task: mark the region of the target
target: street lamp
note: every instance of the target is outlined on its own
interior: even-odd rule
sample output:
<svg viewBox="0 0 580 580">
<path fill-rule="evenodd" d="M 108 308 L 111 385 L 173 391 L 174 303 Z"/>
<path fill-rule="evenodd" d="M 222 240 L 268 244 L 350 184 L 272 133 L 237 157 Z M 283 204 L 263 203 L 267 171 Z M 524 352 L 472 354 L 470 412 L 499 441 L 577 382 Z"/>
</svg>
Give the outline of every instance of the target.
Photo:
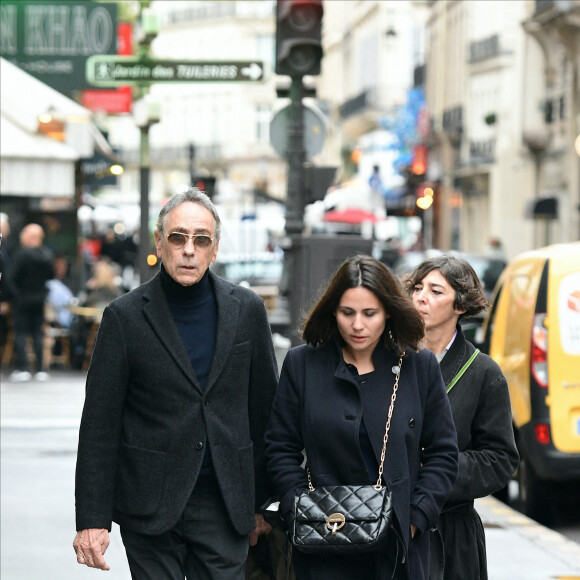
<svg viewBox="0 0 580 580">
<path fill-rule="evenodd" d="M 149 194 L 150 172 L 149 129 L 153 124 L 160 121 L 160 104 L 152 95 L 146 94 L 143 98 L 135 102 L 133 106 L 133 117 L 140 130 L 140 227 L 138 258 L 140 284 L 146 281 L 151 277 L 151 271 L 147 262 L 147 258 L 150 248 L 149 215 Z"/>
</svg>

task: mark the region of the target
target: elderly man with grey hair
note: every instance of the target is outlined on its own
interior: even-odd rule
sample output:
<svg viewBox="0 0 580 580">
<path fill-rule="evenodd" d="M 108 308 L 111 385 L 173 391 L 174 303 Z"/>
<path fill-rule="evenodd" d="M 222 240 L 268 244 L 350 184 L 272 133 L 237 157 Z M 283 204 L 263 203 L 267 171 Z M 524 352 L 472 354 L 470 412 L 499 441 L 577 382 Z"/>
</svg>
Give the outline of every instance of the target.
<svg viewBox="0 0 580 580">
<path fill-rule="evenodd" d="M 107 571 L 104 553 L 108 545 L 112 521 L 119 524 L 133 579 L 243 578 L 248 546 L 270 527 L 257 512 L 269 493 L 264 456 L 264 435 L 277 382 L 277 365 L 264 303 L 256 293 L 221 279 L 209 269 L 218 254 L 221 224 L 215 206 L 206 195 L 192 188 L 171 198 L 160 213 L 155 234 L 157 254 L 161 259 L 161 271 L 150 281 L 114 301 L 105 309 L 87 378 L 86 399 L 80 428 L 76 475 L 76 507 L 77 535 L 73 543 L 78 563 Z"/>
</svg>

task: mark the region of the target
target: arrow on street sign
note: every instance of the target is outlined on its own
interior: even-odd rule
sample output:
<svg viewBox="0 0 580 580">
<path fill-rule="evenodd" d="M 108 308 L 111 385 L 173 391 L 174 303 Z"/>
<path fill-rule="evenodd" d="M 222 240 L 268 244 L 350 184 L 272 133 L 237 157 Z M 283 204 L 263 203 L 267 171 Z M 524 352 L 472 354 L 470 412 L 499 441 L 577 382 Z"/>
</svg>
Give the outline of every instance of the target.
<svg viewBox="0 0 580 580">
<path fill-rule="evenodd" d="M 263 65 L 259 64 L 253 61 L 249 66 L 242 68 L 241 72 L 242 76 L 247 76 L 250 80 L 254 81 L 261 80 L 263 76 Z"/>
<path fill-rule="evenodd" d="M 178 82 L 184 83 L 191 82 L 233 82 L 238 81 L 255 82 L 264 80 L 264 69 L 263 62 L 257 61 L 184 61 L 144 59 L 140 57 L 125 56 L 93 55 L 86 60 L 86 79 L 92 85 L 102 87 L 116 87 L 126 85 L 147 85 L 155 83 Z"/>
</svg>

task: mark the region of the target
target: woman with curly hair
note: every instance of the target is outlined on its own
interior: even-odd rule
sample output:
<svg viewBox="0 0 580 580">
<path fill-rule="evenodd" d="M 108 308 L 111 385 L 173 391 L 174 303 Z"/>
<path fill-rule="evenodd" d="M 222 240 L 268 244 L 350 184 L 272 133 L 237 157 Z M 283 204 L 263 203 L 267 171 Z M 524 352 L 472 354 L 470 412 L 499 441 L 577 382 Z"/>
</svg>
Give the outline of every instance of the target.
<svg viewBox="0 0 580 580">
<path fill-rule="evenodd" d="M 519 459 L 513 435 L 511 410 L 507 382 L 499 366 L 488 356 L 478 351 L 464 336 L 458 321 L 479 313 L 489 306 L 481 283 L 471 265 L 464 259 L 452 256 L 438 256 L 424 261 L 405 278 L 404 285 L 425 325 L 425 335 L 419 344 L 434 353 L 439 362 L 452 410 L 459 443 L 459 471 L 454 486 L 432 535 L 431 548 L 431 578 L 443 578 L 447 580 L 486 580 L 488 576 L 483 524 L 474 508 L 474 499 L 486 496 L 505 487 L 516 469 Z"/>
</svg>

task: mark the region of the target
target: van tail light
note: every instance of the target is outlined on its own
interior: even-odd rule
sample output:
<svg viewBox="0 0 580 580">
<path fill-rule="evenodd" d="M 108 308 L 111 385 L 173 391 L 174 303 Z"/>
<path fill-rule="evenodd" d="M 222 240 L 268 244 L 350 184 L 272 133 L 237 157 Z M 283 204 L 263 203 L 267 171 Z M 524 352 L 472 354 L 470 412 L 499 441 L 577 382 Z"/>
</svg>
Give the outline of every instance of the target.
<svg viewBox="0 0 580 580">
<path fill-rule="evenodd" d="M 547 354 L 548 332 L 544 323 L 546 318 L 546 314 L 535 314 L 533 322 L 531 348 L 530 364 L 531 368 L 531 372 L 538 384 L 543 388 L 547 388 L 548 384 L 547 361 Z"/>
<path fill-rule="evenodd" d="M 546 445 L 550 443 L 551 439 L 550 430 L 549 425 L 545 424 L 536 424 L 534 428 L 536 440 L 541 444 Z"/>
</svg>

